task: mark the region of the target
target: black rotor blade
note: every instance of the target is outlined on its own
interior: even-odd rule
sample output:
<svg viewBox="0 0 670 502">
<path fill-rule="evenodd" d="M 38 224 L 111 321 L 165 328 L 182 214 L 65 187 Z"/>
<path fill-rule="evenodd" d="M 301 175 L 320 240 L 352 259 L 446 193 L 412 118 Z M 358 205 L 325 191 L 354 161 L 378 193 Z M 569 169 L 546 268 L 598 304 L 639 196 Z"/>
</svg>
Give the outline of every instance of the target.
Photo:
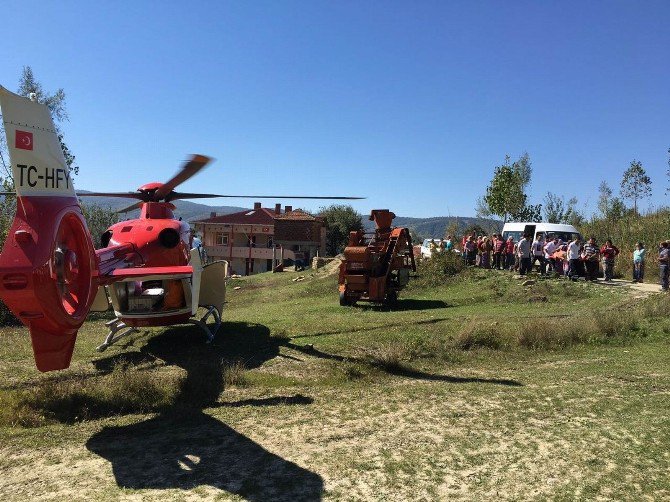
<svg viewBox="0 0 670 502">
<path fill-rule="evenodd" d="M 143 200 L 147 199 L 146 195 L 138 192 L 78 192 L 75 194 L 79 197 L 106 197 L 127 198 Z"/>
<path fill-rule="evenodd" d="M 212 160 L 212 158 L 197 154 L 192 156 L 182 167 L 179 172 L 154 192 L 154 200 L 158 201 L 166 198 L 173 190 L 176 187 L 196 174 Z"/>
<path fill-rule="evenodd" d="M 0 191 L 0 195 L 16 195 L 16 192 L 12 191 Z"/>
<path fill-rule="evenodd" d="M 116 211 L 116 213 L 125 213 L 141 208 L 144 203 L 142 200 L 122 209 Z"/>
<path fill-rule="evenodd" d="M 190 199 L 207 198 L 242 198 L 265 199 L 306 199 L 329 200 L 361 200 L 366 198 L 364 197 L 340 196 L 298 196 L 282 195 L 278 196 L 268 195 L 234 195 L 212 194 L 188 193 L 180 193 L 174 192 L 169 195 L 168 200 Z"/>
</svg>

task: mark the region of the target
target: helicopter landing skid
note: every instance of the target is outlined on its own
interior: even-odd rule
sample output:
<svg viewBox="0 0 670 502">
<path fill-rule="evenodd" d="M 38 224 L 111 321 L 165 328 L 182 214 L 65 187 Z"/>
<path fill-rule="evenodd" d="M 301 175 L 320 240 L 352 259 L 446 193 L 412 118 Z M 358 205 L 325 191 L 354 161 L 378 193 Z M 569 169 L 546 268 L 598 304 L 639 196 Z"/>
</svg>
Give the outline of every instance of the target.
<svg viewBox="0 0 670 502">
<path fill-rule="evenodd" d="M 121 339 L 133 333 L 139 331 L 134 327 L 128 326 L 117 318 L 105 323 L 105 326 L 109 327 L 109 332 L 104 342 L 95 349 L 99 352 L 104 352 L 107 348 Z"/>
<path fill-rule="evenodd" d="M 222 323 L 222 320 L 219 312 L 217 308 L 213 306 L 208 306 L 208 311 L 202 318 L 198 319 L 189 319 L 189 322 L 194 324 L 200 327 L 205 333 L 207 337 L 207 343 L 211 343 L 213 341 L 216 334 Z M 212 330 L 207 324 L 207 320 L 210 315 L 214 317 L 215 323 Z"/>
</svg>

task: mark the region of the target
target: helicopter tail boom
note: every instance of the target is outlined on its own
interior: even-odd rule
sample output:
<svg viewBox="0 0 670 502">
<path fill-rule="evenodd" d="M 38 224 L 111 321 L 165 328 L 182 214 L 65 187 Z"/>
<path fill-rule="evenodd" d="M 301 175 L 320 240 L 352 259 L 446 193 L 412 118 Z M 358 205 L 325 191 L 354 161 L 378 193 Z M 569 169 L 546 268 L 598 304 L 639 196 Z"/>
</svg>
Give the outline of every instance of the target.
<svg viewBox="0 0 670 502">
<path fill-rule="evenodd" d="M 42 371 L 62 369 L 69 366 L 78 329 L 84 321 L 95 296 L 97 271 L 94 247 L 73 187 L 54 124 L 46 106 L 14 94 L 0 87 L 0 102 L 17 198 L 17 212 L 0 254 L 0 298 L 14 314 L 29 328 L 37 367 Z"/>
</svg>

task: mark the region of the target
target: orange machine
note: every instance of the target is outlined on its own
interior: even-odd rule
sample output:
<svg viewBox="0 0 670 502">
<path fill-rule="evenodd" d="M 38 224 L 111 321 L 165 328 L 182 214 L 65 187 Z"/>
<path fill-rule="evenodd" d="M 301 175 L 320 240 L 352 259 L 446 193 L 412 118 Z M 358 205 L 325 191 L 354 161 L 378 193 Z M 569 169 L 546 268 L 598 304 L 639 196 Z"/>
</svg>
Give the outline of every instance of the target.
<svg viewBox="0 0 670 502">
<path fill-rule="evenodd" d="M 409 281 L 409 273 L 416 270 L 409 230 L 405 228 L 392 228 L 391 224 L 396 215 L 386 209 L 371 211 L 370 220 L 375 222 L 376 227 L 374 235 L 368 240 L 362 231 L 350 232 L 348 245 L 344 251 L 344 260 L 340 266 L 339 277 L 339 288 L 340 306 L 353 305 L 359 300 L 377 303 L 394 303 L 397 299 L 398 293 Z"/>
</svg>

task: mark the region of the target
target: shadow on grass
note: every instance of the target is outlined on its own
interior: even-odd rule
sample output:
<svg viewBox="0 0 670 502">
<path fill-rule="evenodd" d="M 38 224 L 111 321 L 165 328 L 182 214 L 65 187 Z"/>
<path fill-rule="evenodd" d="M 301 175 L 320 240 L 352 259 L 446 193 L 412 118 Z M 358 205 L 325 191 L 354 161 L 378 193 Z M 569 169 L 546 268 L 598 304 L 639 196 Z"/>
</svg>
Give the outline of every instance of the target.
<svg viewBox="0 0 670 502">
<path fill-rule="evenodd" d="M 200 332 L 192 327 L 177 327 L 166 330 L 151 339 L 130 362 L 134 364 L 159 360 L 168 365 L 178 366 L 186 371 L 186 377 L 172 406 L 150 420 L 124 426 L 105 427 L 89 439 L 86 445 L 89 450 L 110 461 L 117 484 L 121 487 L 135 489 L 190 489 L 204 485 L 238 495 L 252 501 L 279 500 L 320 500 L 323 492 L 323 480 L 319 475 L 280 457 L 201 410 L 210 407 L 273 406 L 282 405 L 307 405 L 313 402 L 312 398 L 300 395 L 284 396 L 219 403 L 218 398 L 225 386 L 224 367 L 229 362 L 242 363 L 245 368 L 253 368 L 276 356 L 285 339 L 271 337 L 268 328 L 260 324 L 224 323 L 218 336 L 212 344 L 204 344 Z M 127 360 L 128 355 L 118 354 L 93 361 L 102 373 Z"/>
<path fill-rule="evenodd" d="M 291 339 L 309 338 L 316 337 L 355 333 L 372 331 L 397 327 L 435 324 L 448 321 L 454 321 L 454 317 L 442 317 L 438 318 L 434 318 L 416 321 L 412 320 L 407 322 L 395 323 L 389 323 L 381 325 L 374 325 L 353 329 L 349 327 L 341 330 L 325 331 L 320 333 L 299 335 L 292 336 Z"/>
<path fill-rule="evenodd" d="M 440 381 L 452 383 L 480 383 L 520 387 L 524 385 L 519 381 L 508 379 L 490 379 L 475 377 L 463 377 L 448 375 L 442 375 L 429 373 L 409 367 L 397 361 L 385 361 L 373 358 L 366 358 L 346 357 L 321 351 L 311 346 L 305 346 L 297 345 L 287 342 L 284 346 L 291 349 L 320 358 L 342 362 L 356 363 L 369 366 L 383 371 L 392 375 L 421 380 L 436 381 Z"/>
<path fill-rule="evenodd" d="M 312 501 L 322 499 L 323 481 L 319 475 L 282 458 L 266 449 L 213 417 L 197 410 L 190 413 L 162 414 L 152 419 L 135 424 L 119 427 L 106 427 L 89 439 L 86 445 L 88 449 L 111 462 L 114 475 L 119 487 L 133 489 L 177 489 L 188 490 L 201 486 L 208 486 L 234 494 L 251 501 L 283 500 L 288 501 Z"/>
<path fill-rule="evenodd" d="M 353 308 L 359 308 L 362 310 L 387 311 L 415 311 L 447 308 L 453 306 L 441 300 L 417 299 L 398 299 L 395 303 L 388 305 L 384 305 L 359 303 Z"/>
</svg>

